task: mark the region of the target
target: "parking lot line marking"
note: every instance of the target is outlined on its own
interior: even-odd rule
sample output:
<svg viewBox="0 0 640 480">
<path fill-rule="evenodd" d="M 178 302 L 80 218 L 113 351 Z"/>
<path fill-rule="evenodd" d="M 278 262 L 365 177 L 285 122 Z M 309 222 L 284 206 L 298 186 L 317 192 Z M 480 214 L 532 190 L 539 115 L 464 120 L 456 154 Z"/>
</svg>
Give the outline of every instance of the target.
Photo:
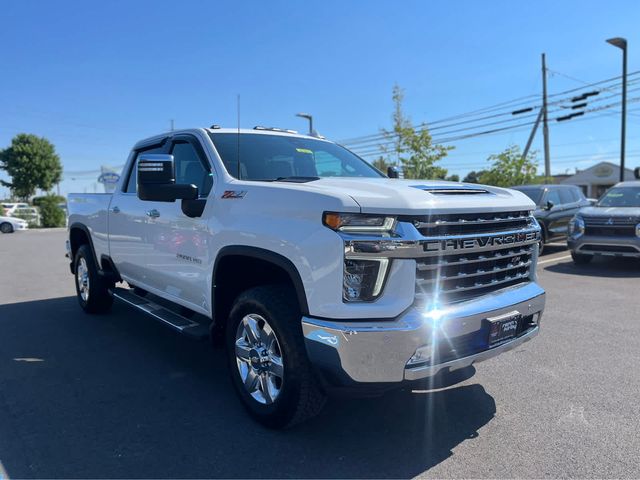
<svg viewBox="0 0 640 480">
<path fill-rule="evenodd" d="M 556 257 L 558 258 L 553 258 L 541 261 L 538 262 L 538 265 L 544 264 L 552 262 L 560 261 L 566 259 L 571 258 L 571 255 L 564 255 L 566 256 Z"/>
</svg>

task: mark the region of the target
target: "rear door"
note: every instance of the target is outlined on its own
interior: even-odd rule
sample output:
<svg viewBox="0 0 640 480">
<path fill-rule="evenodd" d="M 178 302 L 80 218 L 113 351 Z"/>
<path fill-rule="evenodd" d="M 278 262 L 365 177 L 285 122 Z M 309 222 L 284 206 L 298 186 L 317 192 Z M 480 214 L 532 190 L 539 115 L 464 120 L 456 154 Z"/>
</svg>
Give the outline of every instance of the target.
<svg viewBox="0 0 640 480">
<path fill-rule="evenodd" d="M 208 285 L 209 267 L 212 261 L 208 248 L 209 234 L 206 221 L 201 217 L 188 217 L 182 212 L 180 200 L 173 202 L 143 202 L 153 214 L 149 221 L 152 238 L 152 248 L 148 255 L 148 269 L 152 271 L 151 286 L 175 298 L 178 303 L 188 303 L 208 311 L 211 297 Z M 207 198 L 213 185 L 212 169 L 200 141 L 194 135 L 182 135 L 173 136 L 167 152 L 174 156 L 176 179 L 177 184 L 196 184 L 200 198 Z"/>
<path fill-rule="evenodd" d="M 138 157 L 143 153 L 165 153 L 168 146 L 168 141 L 163 144 L 159 144 L 133 152 L 130 160 L 121 186 L 114 191 L 108 214 L 109 224 L 109 246 L 111 258 L 123 279 L 133 285 L 144 288 L 149 285 L 152 274 L 148 269 L 147 258 L 153 247 L 153 243 L 150 236 L 148 211 L 150 202 L 141 201 L 137 196 L 137 182 L 136 169 Z"/>
</svg>

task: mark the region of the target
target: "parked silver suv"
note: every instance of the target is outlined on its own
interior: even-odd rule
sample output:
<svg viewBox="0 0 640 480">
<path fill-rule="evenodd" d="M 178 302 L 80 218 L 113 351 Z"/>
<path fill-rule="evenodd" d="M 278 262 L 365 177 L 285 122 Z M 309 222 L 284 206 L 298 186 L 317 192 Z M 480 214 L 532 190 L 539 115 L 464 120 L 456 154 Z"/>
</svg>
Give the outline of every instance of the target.
<svg viewBox="0 0 640 480">
<path fill-rule="evenodd" d="M 633 257 L 640 258 L 640 181 L 628 181 L 619 183 L 606 192 L 603 196 L 594 206 L 581 209 L 570 222 L 569 229 L 568 245 L 575 264 L 582 264 L 590 262 L 595 255 Z"/>
</svg>

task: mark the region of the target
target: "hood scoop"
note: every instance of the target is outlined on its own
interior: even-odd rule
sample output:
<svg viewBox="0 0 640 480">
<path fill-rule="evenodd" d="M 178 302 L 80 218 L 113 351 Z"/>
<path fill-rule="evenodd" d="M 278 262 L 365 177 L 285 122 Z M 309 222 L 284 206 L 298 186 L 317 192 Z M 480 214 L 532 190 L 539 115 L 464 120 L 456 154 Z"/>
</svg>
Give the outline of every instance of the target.
<svg viewBox="0 0 640 480">
<path fill-rule="evenodd" d="M 463 185 L 444 185 L 436 186 L 416 185 L 412 185 L 413 188 L 416 188 L 435 195 L 474 195 L 483 194 L 494 195 L 490 191 L 478 187 L 474 187 Z"/>
</svg>

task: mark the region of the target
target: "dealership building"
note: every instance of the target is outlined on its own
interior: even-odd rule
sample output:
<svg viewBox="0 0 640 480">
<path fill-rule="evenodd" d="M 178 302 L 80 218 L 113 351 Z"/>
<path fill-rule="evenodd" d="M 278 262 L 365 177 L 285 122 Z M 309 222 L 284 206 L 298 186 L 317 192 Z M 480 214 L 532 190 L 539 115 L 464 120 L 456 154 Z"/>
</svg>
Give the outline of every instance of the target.
<svg viewBox="0 0 640 480">
<path fill-rule="evenodd" d="M 587 197 L 592 198 L 598 198 L 609 188 L 619 182 L 620 176 L 620 166 L 610 162 L 600 162 L 593 166 L 584 170 L 579 171 L 575 174 L 561 180 L 559 183 L 579 186 Z M 624 177 L 625 180 L 635 180 L 634 170 L 625 168 Z"/>
</svg>

